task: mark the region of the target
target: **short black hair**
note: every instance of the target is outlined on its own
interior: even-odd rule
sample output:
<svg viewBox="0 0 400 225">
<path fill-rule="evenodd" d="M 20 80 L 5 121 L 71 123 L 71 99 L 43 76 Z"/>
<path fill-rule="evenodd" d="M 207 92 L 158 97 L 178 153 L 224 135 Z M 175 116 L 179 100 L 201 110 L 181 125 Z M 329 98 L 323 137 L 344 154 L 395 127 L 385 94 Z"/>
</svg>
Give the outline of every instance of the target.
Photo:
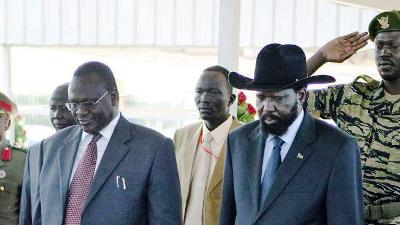
<svg viewBox="0 0 400 225">
<path fill-rule="evenodd" d="M 95 73 L 95 74 L 99 75 L 100 80 L 108 91 L 116 91 L 118 94 L 118 91 L 116 83 L 113 72 L 112 71 L 109 66 L 101 62 L 95 61 L 91 61 L 84 63 L 78 67 L 75 71 L 73 75 L 77 77 Z"/>
<path fill-rule="evenodd" d="M 229 94 L 232 94 L 232 87 L 229 82 L 228 79 L 228 78 L 230 71 L 227 69 L 219 65 L 216 65 L 209 67 L 203 70 L 203 72 L 208 72 L 206 71 L 213 72 L 217 72 L 223 75 L 226 81 L 227 87 Z"/>
</svg>

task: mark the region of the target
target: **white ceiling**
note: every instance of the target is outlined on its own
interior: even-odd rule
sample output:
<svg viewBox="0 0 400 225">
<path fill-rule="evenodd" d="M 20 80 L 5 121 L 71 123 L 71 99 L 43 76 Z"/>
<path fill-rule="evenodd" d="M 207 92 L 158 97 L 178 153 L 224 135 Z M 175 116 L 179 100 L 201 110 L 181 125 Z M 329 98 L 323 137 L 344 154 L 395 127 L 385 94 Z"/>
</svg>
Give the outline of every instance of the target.
<svg viewBox="0 0 400 225">
<path fill-rule="evenodd" d="M 340 4 L 355 6 L 369 8 L 377 9 L 382 11 L 395 9 L 400 10 L 400 1 L 398 0 L 379 0 L 381 1 L 375 0 L 330 0 L 328 1 L 334 2 Z"/>
</svg>

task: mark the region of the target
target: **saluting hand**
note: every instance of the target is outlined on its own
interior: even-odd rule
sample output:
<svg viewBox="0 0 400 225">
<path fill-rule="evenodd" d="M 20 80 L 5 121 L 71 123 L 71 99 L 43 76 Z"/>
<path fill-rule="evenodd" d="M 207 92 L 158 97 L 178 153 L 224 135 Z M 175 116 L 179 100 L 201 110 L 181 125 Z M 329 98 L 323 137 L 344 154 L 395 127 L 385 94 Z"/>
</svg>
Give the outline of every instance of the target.
<svg viewBox="0 0 400 225">
<path fill-rule="evenodd" d="M 325 62 L 335 62 L 340 63 L 344 61 L 354 54 L 360 49 L 366 45 L 369 37 L 367 32 L 360 33 L 358 32 L 355 32 L 348 34 L 334 39 L 325 44 L 319 51 L 321 51 L 323 57 Z"/>
</svg>

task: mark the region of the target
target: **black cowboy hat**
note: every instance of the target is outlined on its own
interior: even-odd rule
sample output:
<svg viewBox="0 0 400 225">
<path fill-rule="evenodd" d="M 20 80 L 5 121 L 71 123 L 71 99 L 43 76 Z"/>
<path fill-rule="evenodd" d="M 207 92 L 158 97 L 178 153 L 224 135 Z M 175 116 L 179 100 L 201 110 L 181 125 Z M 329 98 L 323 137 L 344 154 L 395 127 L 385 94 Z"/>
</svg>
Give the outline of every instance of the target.
<svg viewBox="0 0 400 225">
<path fill-rule="evenodd" d="M 254 80 L 234 72 L 229 73 L 229 83 L 234 87 L 240 89 L 262 91 L 277 91 L 290 88 L 297 89 L 304 87 L 308 84 L 315 83 L 330 83 L 335 81 L 334 77 L 327 75 L 323 75 L 307 76 L 306 59 L 305 54 L 301 48 L 295 45 L 283 45 L 275 43 L 266 46 L 260 51 L 257 57 L 254 75 Z"/>
</svg>

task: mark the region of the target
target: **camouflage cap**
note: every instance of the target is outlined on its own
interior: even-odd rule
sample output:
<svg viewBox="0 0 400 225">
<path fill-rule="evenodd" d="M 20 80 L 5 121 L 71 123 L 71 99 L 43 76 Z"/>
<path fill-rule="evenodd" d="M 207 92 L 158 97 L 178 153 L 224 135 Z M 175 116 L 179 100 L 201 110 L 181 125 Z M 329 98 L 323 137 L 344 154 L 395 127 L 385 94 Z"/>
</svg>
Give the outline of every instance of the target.
<svg viewBox="0 0 400 225">
<path fill-rule="evenodd" d="M 380 13 L 372 19 L 369 25 L 368 29 L 371 40 L 372 40 L 376 37 L 377 33 L 381 32 L 400 31 L 400 11 L 396 10 L 391 10 L 393 11 L 387 11 Z"/>
<path fill-rule="evenodd" d="M 0 92 L 0 114 L 5 113 L 13 115 L 14 114 L 17 112 L 17 107 L 15 103 L 8 97 L 4 94 Z"/>
</svg>

